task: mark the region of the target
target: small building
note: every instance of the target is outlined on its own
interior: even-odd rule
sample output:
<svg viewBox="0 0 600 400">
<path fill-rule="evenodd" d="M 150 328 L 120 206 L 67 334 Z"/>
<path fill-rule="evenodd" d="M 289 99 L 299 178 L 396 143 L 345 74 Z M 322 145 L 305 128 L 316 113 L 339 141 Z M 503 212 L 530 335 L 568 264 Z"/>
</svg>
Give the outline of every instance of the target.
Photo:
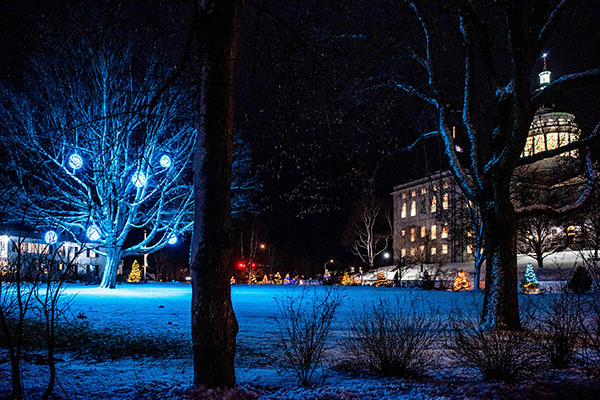
<svg viewBox="0 0 600 400">
<path fill-rule="evenodd" d="M 35 264 L 42 264 L 46 261 L 43 258 L 47 256 L 57 262 L 59 270 L 66 270 L 69 265 L 73 274 L 90 274 L 98 276 L 102 274 L 106 261 L 106 257 L 89 248 L 83 248 L 78 244 L 74 242 L 66 241 L 59 242 L 55 244 L 48 244 L 41 233 L 37 232 L 32 232 L 25 235 L 14 232 L 6 232 L 0 236 L 0 269 L 7 269 L 10 263 L 14 261 L 20 253 L 25 268 L 30 267 Z"/>
</svg>

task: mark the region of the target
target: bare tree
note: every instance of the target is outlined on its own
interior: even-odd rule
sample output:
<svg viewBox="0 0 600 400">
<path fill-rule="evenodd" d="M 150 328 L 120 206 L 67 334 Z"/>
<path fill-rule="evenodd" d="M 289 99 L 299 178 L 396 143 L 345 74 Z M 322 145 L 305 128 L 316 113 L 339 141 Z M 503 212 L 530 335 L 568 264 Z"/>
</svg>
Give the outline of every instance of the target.
<svg viewBox="0 0 600 400">
<path fill-rule="evenodd" d="M 356 255 L 372 269 L 374 266 L 375 258 L 386 250 L 392 239 L 389 221 L 390 212 L 386 210 L 386 206 L 376 199 L 369 197 L 361 202 L 358 207 L 358 211 L 352 222 L 350 227 L 353 237 L 351 250 Z M 385 220 L 386 216 L 389 219 Z"/>
<path fill-rule="evenodd" d="M 517 216 L 541 212 L 560 214 L 582 205 L 596 176 L 591 164 L 591 157 L 587 155 L 588 184 L 576 202 L 559 207 L 537 204 L 516 209 L 510 197 L 510 184 L 515 168 L 588 145 L 589 139 L 560 146 L 556 149 L 521 158 L 535 112 L 557 91 L 599 80 L 600 68 L 565 75 L 537 90 L 531 87 L 534 64 L 552 36 L 556 34 L 561 17 L 573 7 L 569 1 L 515 1 L 497 2 L 484 6 L 464 0 L 454 2 L 446 8 L 446 2 L 435 2 L 427 7 L 421 2 L 404 0 L 424 41 L 421 53 L 404 44 L 403 50 L 424 74 L 424 81 L 413 77 L 410 82 L 396 78 L 395 84 L 398 88 L 423 100 L 437 111 L 437 134 L 442 139 L 451 170 L 466 197 L 479 207 L 483 223 L 486 251 L 486 284 L 482 320 L 485 326 L 493 328 L 520 329 L 517 289 L 516 246 Z M 453 134 L 451 115 L 458 107 L 461 111 L 462 123 L 468 142 L 468 160 L 460 159 Z M 454 81 L 463 81 L 461 98 L 454 98 L 442 73 L 442 62 L 453 63 L 464 66 Z M 454 33 L 458 33 L 460 50 L 452 47 L 448 41 Z M 434 21 L 429 16 L 444 13 L 446 17 Z M 510 67 L 501 72 L 502 64 Z M 495 51 L 501 47 L 506 51 Z"/>
<path fill-rule="evenodd" d="M 133 70 L 133 55 L 130 47 L 122 49 L 108 38 L 98 43 L 83 39 L 80 43 L 57 47 L 33 61 L 29 77 L 38 84 L 28 90 L 27 99 L 11 103 L 3 114 L 9 122 L 4 124 L 10 128 L 26 151 L 28 160 L 20 160 L 18 174 L 32 208 L 45 217 L 47 224 L 107 257 L 101 287 L 115 288 L 119 262 L 123 257 L 153 252 L 163 247 L 174 237 L 191 228 L 191 210 L 193 202 L 193 192 L 189 176 L 195 132 L 190 115 L 190 95 L 175 85 L 159 93 L 164 75 L 156 63 L 150 62 L 142 72 Z M 148 232 L 144 239 L 125 245 L 130 232 L 143 227 Z M 159 100 L 152 107 L 149 102 L 157 96 Z"/>
<path fill-rule="evenodd" d="M 563 232 L 558 230 L 552 219 L 544 215 L 531 215 L 520 219 L 519 224 L 517 240 L 517 249 L 522 253 L 532 255 L 536 260 L 539 268 L 543 268 L 544 259 L 550 255 L 561 249 L 565 239 Z"/>
</svg>

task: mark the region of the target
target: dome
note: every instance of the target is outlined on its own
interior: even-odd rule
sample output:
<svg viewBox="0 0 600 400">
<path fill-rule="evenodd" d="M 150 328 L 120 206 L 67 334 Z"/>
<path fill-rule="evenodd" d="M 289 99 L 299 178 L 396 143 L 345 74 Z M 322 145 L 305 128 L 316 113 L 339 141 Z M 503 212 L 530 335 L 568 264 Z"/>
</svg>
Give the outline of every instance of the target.
<svg viewBox="0 0 600 400">
<path fill-rule="evenodd" d="M 526 144 L 521 156 L 526 157 L 542 152 L 552 150 L 557 148 L 579 140 L 581 130 L 576 122 L 573 114 L 565 112 L 560 112 L 547 108 L 541 108 L 536 113 L 531 124 Z M 562 155 L 577 156 L 577 150 L 573 150 Z"/>
</svg>

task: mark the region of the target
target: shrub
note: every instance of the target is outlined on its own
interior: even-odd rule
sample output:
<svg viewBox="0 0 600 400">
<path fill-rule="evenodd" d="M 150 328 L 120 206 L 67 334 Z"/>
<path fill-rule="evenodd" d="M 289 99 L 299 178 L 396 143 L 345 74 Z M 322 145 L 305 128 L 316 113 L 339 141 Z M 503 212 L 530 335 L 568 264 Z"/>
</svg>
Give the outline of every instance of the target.
<svg viewBox="0 0 600 400">
<path fill-rule="evenodd" d="M 457 363 L 478 370 L 486 381 L 514 382 L 524 380 L 533 376 L 538 372 L 541 366 L 541 354 L 540 349 L 525 331 L 515 331 L 493 330 L 486 329 L 481 326 L 477 317 L 463 315 L 461 312 L 457 312 L 449 322 L 449 328 L 448 347 Z"/>
<path fill-rule="evenodd" d="M 331 330 L 336 310 L 343 300 L 342 291 L 337 287 L 302 287 L 298 296 L 298 289 L 289 291 L 285 296 L 275 298 L 280 313 L 273 316 L 279 329 L 277 339 L 283 343 L 284 357 L 287 363 L 286 367 L 295 373 L 304 387 L 311 384 L 314 372 L 321 364 Z"/>
<path fill-rule="evenodd" d="M 432 362 L 431 351 L 432 347 L 439 335 L 439 323 L 425 312 L 400 302 L 392 303 L 381 300 L 378 305 L 364 306 L 361 313 L 354 313 L 351 319 L 350 333 L 347 339 L 348 351 L 350 360 L 375 372 L 384 376 L 403 377 L 419 375 Z"/>
<path fill-rule="evenodd" d="M 581 303 L 579 296 L 575 296 L 566 291 L 558 293 L 540 296 L 535 297 L 537 306 L 529 316 L 536 329 L 541 347 L 553 368 L 558 369 L 568 368 L 573 358 L 576 346 L 581 333 L 581 321 L 585 311 Z"/>
<path fill-rule="evenodd" d="M 583 349 L 580 355 L 580 361 L 587 375 L 591 378 L 596 380 L 600 379 L 600 299 L 596 293 L 593 301 L 586 314 L 581 321 L 582 336 L 584 341 Z"/>
<path fill-rule="evenodd" d="M 592 285 L 592 279 L 587 269 L 583 266 L 579 266 L 575 271 L 572 277 L 568 283 L 568 287 L 576 294 L 582 294 L 590 290 Z"/>
</svg>

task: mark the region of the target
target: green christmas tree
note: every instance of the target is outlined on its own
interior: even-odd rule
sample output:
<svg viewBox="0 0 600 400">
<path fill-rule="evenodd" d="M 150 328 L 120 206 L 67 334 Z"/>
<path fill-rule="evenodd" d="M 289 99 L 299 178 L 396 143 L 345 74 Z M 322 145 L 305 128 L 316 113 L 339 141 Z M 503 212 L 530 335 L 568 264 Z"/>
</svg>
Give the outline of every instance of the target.
<svg viewBox="0 0 600 400">
<path fill-rule="evenodd" d="M 539 284 L 532 264 L 528 263 L 526 266 L 525 274 L 524 278 L 521 283 L 521 286 L 524 293 L 531 294 L 539 293 Z"/>
<path fill-rule="evenodd" d="M 273 278 L 273 283 L 278 285 L 281 284 L 282 284 L 282 278 L 279 272 L 276 272 L 276 273 Z"/>
<path fill-rule="evenodd" d="M 267 284 L 272 283 L 269 280 L 267 275 L 265 274 L 261 283 L 262 284 Z"/>
<path fill-rule="evenodd" d="M 132 265 L 131 271 L 127 279 L 127 282 L 131 283 L 135 283 L 140 282 L 141 278 L 141 271 L 140 266 L 137 260 L 134 260 L 133 264 Z"/>
<path fill-rule="evenodd" d="M 324 275 L 323 274 L 324 282 L 329 283 L 331 280 L 331 274 L 329 270 L 327 269 L 326 268 Z"/>
<path fill-rule="evenodd" d="M 251 272 L 249 278 L 249 284 L 256 285 L 258 283 L 256 277 L 255 273 L 253 272 Z"/>
</svg>

